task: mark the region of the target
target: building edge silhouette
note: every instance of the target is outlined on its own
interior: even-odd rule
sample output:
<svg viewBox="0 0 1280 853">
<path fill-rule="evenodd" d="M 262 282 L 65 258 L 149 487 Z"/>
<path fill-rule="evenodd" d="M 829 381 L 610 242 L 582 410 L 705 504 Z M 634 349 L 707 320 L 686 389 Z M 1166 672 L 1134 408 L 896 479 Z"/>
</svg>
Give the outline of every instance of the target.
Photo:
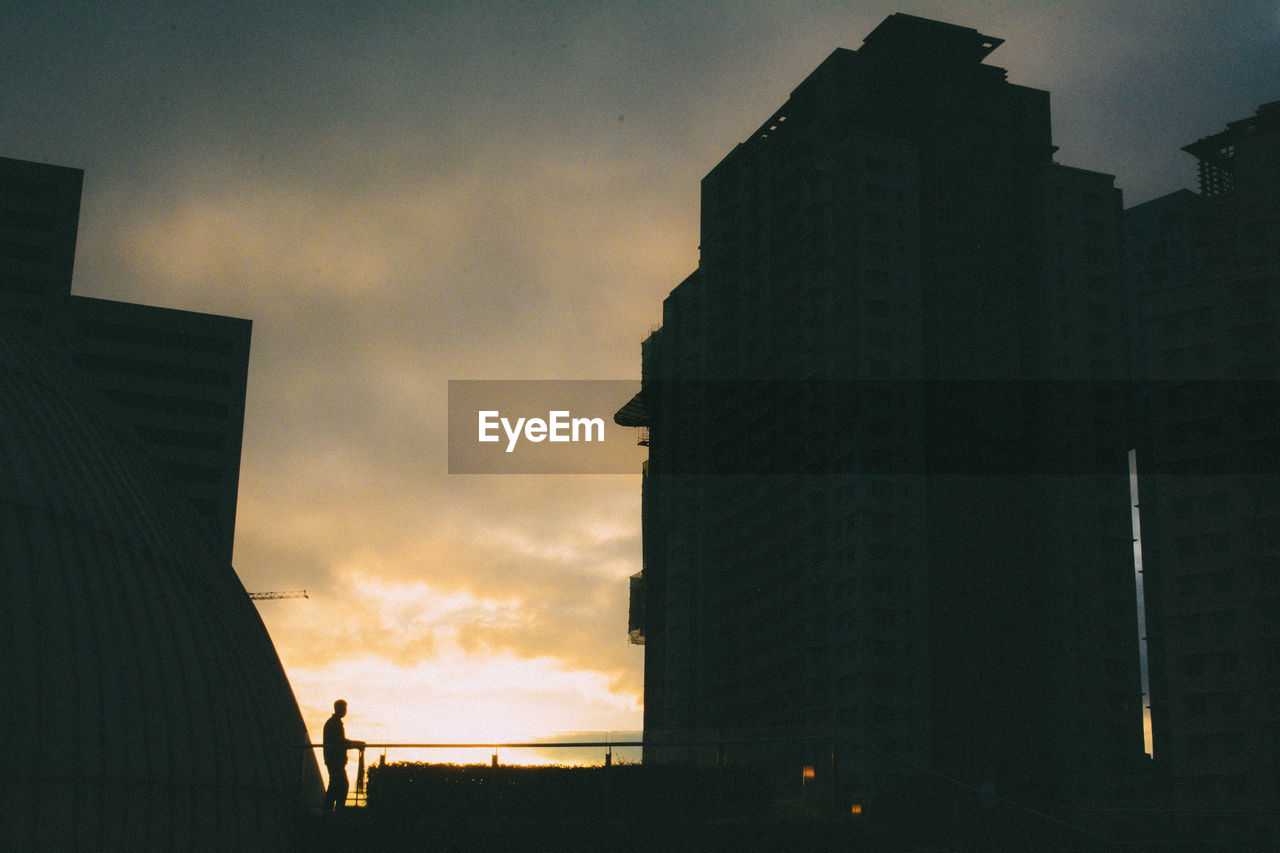
<svg viewBox="0 0 1280 853">
<path fill-rule="evenodd" d="M 1127 266 L 1138 314 L 1135 330 L 1137 369 L 1151 380 L 1140 403 L 1136 446 L 1141 510 L 1143 572 L 1146 583 L 1154 763 L 1176 804 L 1224 811 L 1215 824 L 1225 832 L 1242 811 L 1273 810 L 1280 793 L 1280 492 L 1275 463 L 1280 457 L 1276 383 L 1280 378 L 1280 132 L 1280 100 L 1182 148 L 1196 159 L 1199 192 L 1180 190 L 1131 208 L 1125 213 Z"/>
<path fill-rule="evenodd" d="M 83 172 L 78 169 L 0 157 L 0 307 L 9 315 L 40 326 L 59 338 L 87 383 L 148 447 L 149 452 L 205 521 L 222 559 L 232 559 L 252 322 L 244 319 L 74 295 L 71 289 Z"/>
<path fill-rule="evenodd" d="M 724 757 L 661 749 L 674 731 L 786 733 L 855 741 L 964 782 L 1070 808 L 1073 818 L 1117 831 L 1140 830 L 1101 810 L 1120 804 L 1193 816 L 1197 833 L 1224 838 L 1276 837 L 1273 805 L 1280 780 L 1280 598 L 1280 488 L 1276 487 L 1277 271 L 1280 262 L 1279 101 L 1183 148 L 1198 159 L 1200 193 L 1183 190 L 1124 211 L 1111 177 L 1052 163 L 1047 93 L 1013 86 L 982 60 L 1002 42 L 969 29 L 893 14 L 855 51 L 837 50 L 792 93 L 791 99 L 704 178 L 700 265 L 665 300 L 663 324 L 642 343 L 642 391 L 614 416 L 651 448 L 643 476 L 644 570 L 630 579 L 629 639 L 645 645 L 645 757 L 721 761 Z M 1097 386 L 1086 406 L 1068 406 L 1032 392 L 983 432 L 931 421 L 927 401 L 881 388 L 979 377 L 1030 390 L 1063 381 Z M 1106 461 L 1137 448 L 1154 760 L 1140 758 L 1139 653 L 1128 510 Z M 927 473 L 939 445 L 960 451 L 994 440 L 1038 462 L 1031 477 L 957 487 Z M 742 392 L 776 379 L 801 390 L 811 380 L 844 379 L 870 388 L 836 409 L 798 389 L 790 401 Z M 875 796 L 875 770 L 867 760 L 835 780 L 849 797 Z M 822 767 L 821 756 L 792 749 L 740 759 Z M 1057 449 L 1075 444 L 1097 467 L 1062 464 L 1066 477 L 1050 477 Z M 1024 594 L 1000 587 L 998 574 L 1016 571 Z M 981 222 L 1000 222 L 1012 239 L 982 231 Z M 1003 117 L 1007 136 L 982 136 Z M 953 642 L 970 656 L 956 667 Z"/>
<path fill-rule="evenodd" d="M 0 549 L 5 563 L 4 645 L 0 666 L 11 724 L 0 748 L 0 761 L 14 775 L 0 797 L 0 840 L 7 848 L 200 849 L 281 849 L 291 844 L 301 819 L 320 796 L 319 774 L 298 706 L 264 625 L 230 564 L 250 329 L 249 321 L 72 296 L 70 290 L 82 175 L 80 170 L 0 158 L 0 413 L 5 439 L 0 454 Z"/>
</svg>

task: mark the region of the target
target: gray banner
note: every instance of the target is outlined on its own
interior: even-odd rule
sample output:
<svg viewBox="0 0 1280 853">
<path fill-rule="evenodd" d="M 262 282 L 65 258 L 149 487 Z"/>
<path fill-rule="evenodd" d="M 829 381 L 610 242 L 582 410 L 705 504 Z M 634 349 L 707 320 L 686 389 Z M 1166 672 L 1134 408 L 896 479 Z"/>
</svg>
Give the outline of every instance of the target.
<svg viewBox="0 0 1280 853">
<path fill-rule="evenodd" d="M 640 380 L 450 380 L 448 396 L 449 417 L 448 470 L 452 474 L 640 474 L 647 449 L 637 444 L 638 430 L 617 425 L 613 415 L 639 392 Z"/>
</svg>

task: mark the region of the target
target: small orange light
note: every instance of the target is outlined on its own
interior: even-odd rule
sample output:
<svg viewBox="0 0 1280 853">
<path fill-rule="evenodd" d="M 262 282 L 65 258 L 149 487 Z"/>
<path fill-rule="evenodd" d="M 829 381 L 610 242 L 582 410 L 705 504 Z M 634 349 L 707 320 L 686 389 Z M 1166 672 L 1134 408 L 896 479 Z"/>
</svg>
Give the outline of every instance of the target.
<svg viewBox="0 0 1280 853">
<path fill-rule="evenodd" d="M 815 768 L 812 766 L 804 766 L 802 772 L 802 779 L 806 781 L 814 779 L 815 775 Z"/>
<path fill-rule="evenodd" d="M 851 814 L 854 816 L 860 816 L 862 813 L 862 805 L 859 803 L 854 803 L 851 807 Z"/>
</svg>

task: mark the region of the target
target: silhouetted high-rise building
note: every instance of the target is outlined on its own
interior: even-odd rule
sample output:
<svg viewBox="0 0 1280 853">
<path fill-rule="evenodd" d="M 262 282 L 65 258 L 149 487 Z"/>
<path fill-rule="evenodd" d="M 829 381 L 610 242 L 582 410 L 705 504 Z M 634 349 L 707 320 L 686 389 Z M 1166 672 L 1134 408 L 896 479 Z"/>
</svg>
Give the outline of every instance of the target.
<svg viewBox="0 0 1280 853">
<path fill-rule="evenodd" d="M 10 724 L 0 742 L 0 761 L 15 777 L 0 793 L 0 849 L 283 849 L 291 845 L 308 807 L 319 801 L 320 777 L 298 706 L 265 628 L 231 565 L 250 322 L 70 295 L 82 173 L 77 170 L 0 158 L 0 560 L 0 680 Z"/>
<path fill-rule="evenodd" d="M 40 325 L 64 341 L 70 358 L 114 410 L 119 421 L 130 426 L 206 522 L 221 557 L 230 563 L 232 556 L 246 387 L 252 323 L 248 320 L 70 295 L 83 172 L 78 169 L 0 158 L 0 311 Z"/>
<path fill-rule="evenodd" d="M 1130 276 L 1139 307 L 1139 371 L 1146 377 L 1137 449 L 1149 652 L 1154 760 L 1183 802 L 1209 809 L 1272 809 L 1280 790 L 1280 475 L 1277 379 L 1280 374 L 1280 104 L 1263 105 L 1256 114 L 1185 147 L 1199 162 L 1200 192 L 1178 191 L 1125 212 Z"/>
<path fill-rule="evenodd" d="M 643 343 L 643 391 L 616 416 L 620 423 L 647 427 L 650 453 L 644 481 L 644 563 L 633 635 L 645 642 L 645 758 L 680 754 L 663 741 L 728 742 L 720 758 L 815 768 L 815 782 L 855 798 L 874 796 L 888 778 L 923 767 L 1013 797 L 1079 804 L 1112 801 L 1143 749 L 1126 450 L 1128 325 L 1122 270 L 1120 195 L 1111 177 L 1054 163 L 1047 92 L 1008 83 L 1004 70 L 982 62 L 1002 41 L 970 29 L 899 14 L 880 23 L 857 51 L 838 49 L 792 92 L 789 101 L 702 180 L 701 262 L 664 303 L 663 326 Z"/>
<path fill-rule="evenodd" d="M 70 290 L 76 243 L 83 172 L 78 169 L 22 161 L 0 157 L 0 298 L 5 312 L 33 320 L 41 319 L 49 309 L 57 313 Z"/>
<path fill-rule="evenodd" d="M 9 724 L 0 744 L 0 760 L 12 777 L 0 792 L 0 849 L 288 849 L 309 805 L 319 802 L 319 776 L 303 720 L 266 629 L 228 561 L 220 558 L 192 507 L 69 361 L 61 344 L 47 330 L 0 313 L 0 651 L 0 677 Z"/>
</svg>

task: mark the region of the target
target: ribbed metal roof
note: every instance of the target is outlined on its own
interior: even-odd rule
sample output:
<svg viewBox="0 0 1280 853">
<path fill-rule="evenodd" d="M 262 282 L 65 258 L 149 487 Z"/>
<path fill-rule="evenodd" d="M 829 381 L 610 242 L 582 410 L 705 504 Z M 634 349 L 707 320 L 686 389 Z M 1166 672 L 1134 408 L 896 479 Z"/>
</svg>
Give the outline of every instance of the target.
<svg viewBox="0 0 1280 853">
<path fill-rule="evenodd" d="M 116 427 L 52 345 L 35 330 L 0 317 L 0 695 L 0 764 L 7 776 L 0 790 L 0 847 L 15 849 L 276 849 L 286 846 L 306 805 L 318 798 L 319 777 L 303 721 L 268 634 L 230 564 L 216 561 L 204 526 L 130 437 Z"/>
<path fill-rule="evenodd" d="M 644 403 L 644 395 L 642 390 L 636 394 L 620 409 L 614 414 L 614 420 L 618 425 L 626 427 L 636 427 L 651 426 L 650 419 Z"/>
</svg>

